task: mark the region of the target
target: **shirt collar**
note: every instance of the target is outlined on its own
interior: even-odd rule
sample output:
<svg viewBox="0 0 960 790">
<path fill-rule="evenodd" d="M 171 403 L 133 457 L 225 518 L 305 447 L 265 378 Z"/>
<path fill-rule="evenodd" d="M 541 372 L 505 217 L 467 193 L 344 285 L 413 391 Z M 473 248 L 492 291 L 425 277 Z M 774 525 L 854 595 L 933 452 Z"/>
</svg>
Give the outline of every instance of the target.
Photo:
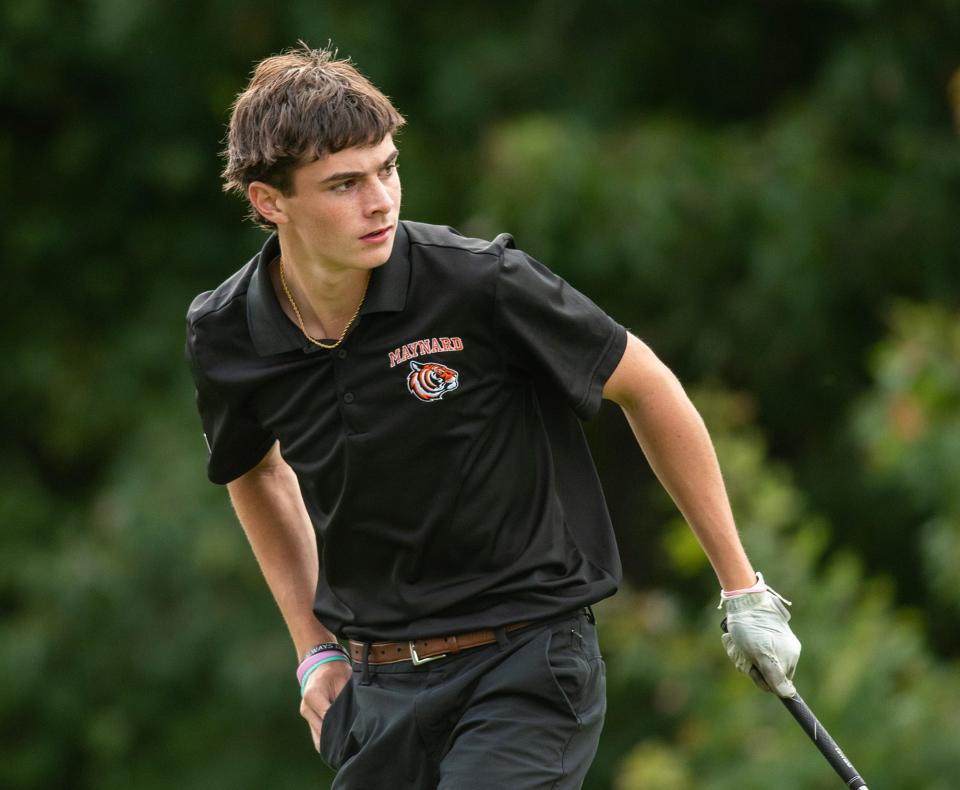
<svg viewBox="0 0 960 790">
<path fill-rule="evenodd" d="M 403 222 L 398 222 L 391 254 L 387 262 L 372 272 L 365 299 L 360 311 L 360 315 L 366 315 L 378 312 L 398 312 L 404 309 L 409 285 L 411 268 L 408 233 Z"/>
<path fill-rule="evenodd" d="M 257 353 L 263 356 L 291 351 L 299 348 L 307 351 L 316 349 L 284 313 L 273 287 L 269 272 L 269 265 L 280 253 L 279 238 L 274 232 L 266 241 L 254 262 L 254 270 L 247 293 L 247 318 L 251 336 Z M 387 262 L 373 270 L 360 315 L 364 316 L 379 312 L 398 312 L 404 309 L 410 278 L 409 238 L 403 222 L 398 222 L 391 254 Z"/>
</svg>

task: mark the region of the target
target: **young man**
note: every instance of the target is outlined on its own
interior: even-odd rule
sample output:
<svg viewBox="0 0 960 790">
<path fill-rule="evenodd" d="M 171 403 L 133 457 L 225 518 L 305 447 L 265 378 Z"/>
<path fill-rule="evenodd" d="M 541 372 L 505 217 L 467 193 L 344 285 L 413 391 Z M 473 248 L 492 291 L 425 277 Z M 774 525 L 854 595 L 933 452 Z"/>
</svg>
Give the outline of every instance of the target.
<svg viewBox="0 0 960 790">
<path fill-rule="evenodd" d="M 604 673 L 590 604 L 615 593 L 621 568 L 607 511 L 579 423 L 597 412 L 602 397 L 618 402 L 653 468 L 698 537 L 719 579 L 731 629 L 723 640 L 733 660 L 760 684 L 786 696 L 799 650 L 786 610 L 754 571 L 741 547 L 709 436 L 677 380 L 646 346 L 549 270 L 517 249 L 507 234 L 488 242 L 465 238 L 448 228 L 403 221 L 395 135 L 405 122 L 387 98 L 332 52 L 303 48 L 262 61 L 232 109 L 225 173 L 226 185 L 247 195 L 255 221 L 274 231 L 256 256 L 215 290 L 199 295 L 189 309 L 187 350 L 209 449 L 209 478 L 226 488 L 296 646 L 304 716 L 323 759 L 338 770 L 336 788 L 579 788 L 595 752 L 605 710 Z"/>
</svg>

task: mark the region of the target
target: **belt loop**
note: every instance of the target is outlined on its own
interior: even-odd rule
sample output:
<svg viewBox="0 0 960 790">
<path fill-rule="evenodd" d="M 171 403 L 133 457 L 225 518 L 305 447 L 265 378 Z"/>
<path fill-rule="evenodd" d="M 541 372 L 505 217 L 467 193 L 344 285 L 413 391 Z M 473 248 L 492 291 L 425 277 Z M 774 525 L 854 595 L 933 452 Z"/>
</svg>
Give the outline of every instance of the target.
<svg viewBox="0 0 960 790">
<path fill-rule="evenodd" d="M 369 658 L 370 643 L 365 641 L 363 645 L 361 661 L 361 685 L 365 686 L 370 685 Z"/>
<path fill-rule="evenodd" d="M 506 628 L 505 625 L 494 629 L 494 632 L 498 647 L 501 651 L 506 650 L 509 644 Z"/>
<path fill-rule="evenodd" d="M 584 608 L 586 614 L 589 622 L 592 624 L 596 624 L 596 617 L 591 605 L 587 604 Z"/>
</svg>

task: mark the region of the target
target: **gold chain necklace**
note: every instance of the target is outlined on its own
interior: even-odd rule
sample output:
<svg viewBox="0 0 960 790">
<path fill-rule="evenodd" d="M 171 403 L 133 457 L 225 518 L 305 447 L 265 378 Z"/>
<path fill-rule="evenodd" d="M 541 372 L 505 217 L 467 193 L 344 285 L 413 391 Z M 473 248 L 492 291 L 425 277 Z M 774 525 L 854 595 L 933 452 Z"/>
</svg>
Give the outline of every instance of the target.
<svg viewBox="0 0 960 790">
<path fill-rule="evenodd" d="M 313 344 L 325 349 L 333 349 L 339 346 L 343 341 L 348 331 L 356 319 L 364 302 L 370 277 L 369 276 L 359 303 L 354 313 L 347 323 L 339 337 L 333 344 L 326 344 L 308 334 L 306 330 L 302 316 L 290 291 L 286 281 L 282 259 L 280 257 L 279 264 L 279 268 L 281 284 L 292 309 L 297 319 L 300 328 L 305 337 Z"/>
</svg>

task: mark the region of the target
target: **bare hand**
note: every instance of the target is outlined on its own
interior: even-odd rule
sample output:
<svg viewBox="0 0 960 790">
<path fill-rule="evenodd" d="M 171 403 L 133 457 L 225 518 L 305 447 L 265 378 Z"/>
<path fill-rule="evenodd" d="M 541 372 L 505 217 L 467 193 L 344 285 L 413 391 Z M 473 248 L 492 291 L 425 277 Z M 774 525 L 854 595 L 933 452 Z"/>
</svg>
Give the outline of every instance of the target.
<svg viewBox="0 0 960 790">
<path fill-rule="evenodd" d="M 309 724 L 315 748 L 319 752 L 321 734 L 324 718 L 329 708 L 352 676 L 352 669 L 349 662 L 341 661 L 332 661 L 315 670 L 308 679 L 299 711 Z"/>
</svg>

